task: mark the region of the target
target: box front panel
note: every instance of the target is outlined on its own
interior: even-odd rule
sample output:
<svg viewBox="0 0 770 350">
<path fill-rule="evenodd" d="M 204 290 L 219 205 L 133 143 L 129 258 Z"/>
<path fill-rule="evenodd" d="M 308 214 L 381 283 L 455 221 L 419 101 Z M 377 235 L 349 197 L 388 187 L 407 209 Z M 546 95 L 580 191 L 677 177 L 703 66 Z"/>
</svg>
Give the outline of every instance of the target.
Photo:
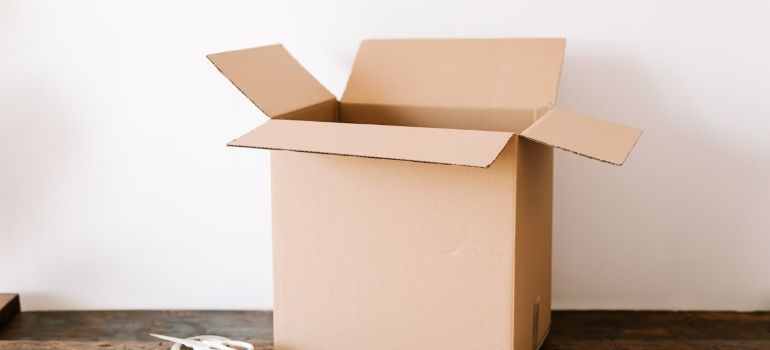
<svg viewBox="0 0 770 350">
<path fill-rule="evenodd" d="M 276 350 L 326 349 L 331 350 L 376 349 L 473 349 L 510 350 L 512 346 L 513 235 L 515 143 L 511 142 L 492 166 L 486 169 L 398 161 L 287 152 L 272 152 L 274 273 L 275 297 L 274 332 Z"/>
</svg>

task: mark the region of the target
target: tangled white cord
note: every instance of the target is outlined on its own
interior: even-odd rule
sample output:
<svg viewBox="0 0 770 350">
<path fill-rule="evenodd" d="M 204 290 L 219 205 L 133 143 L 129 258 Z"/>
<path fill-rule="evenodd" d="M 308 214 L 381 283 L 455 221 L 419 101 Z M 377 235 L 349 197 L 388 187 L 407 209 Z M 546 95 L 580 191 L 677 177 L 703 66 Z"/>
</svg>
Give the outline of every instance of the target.
<svg viewBox="0 0 770 350">
<path fill-rule="evenodd" d="M 181 350 L 183 346 L 197 350 L 254 350 L 254 346 L 247 342 L 232 340 L 225 337 L 213 335 L 201 335 L 183 339 L 154 334 L 150 334 L 153 336 L 164 340 L 171 341 L 175 343 L 171 348 L 171 350 Z"/>
</svg>

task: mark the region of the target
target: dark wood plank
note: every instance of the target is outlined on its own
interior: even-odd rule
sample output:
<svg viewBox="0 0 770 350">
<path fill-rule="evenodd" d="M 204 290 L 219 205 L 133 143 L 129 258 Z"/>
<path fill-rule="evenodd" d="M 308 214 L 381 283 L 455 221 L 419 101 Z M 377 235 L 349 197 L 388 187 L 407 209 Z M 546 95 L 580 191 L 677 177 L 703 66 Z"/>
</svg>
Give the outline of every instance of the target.
<svg viewBox="0 0 770 350">
<path fill-rule="evenodd" d="M 68 349 L 91 350 L 105 350 L 103 349 L 124 350 L 128 349 L 135 350 L 167 350 L 171 347 L 171 343 L 151 341 L 118 341 L 114 342 L 104 341 L 6 341 L 0 340 L 0 349 L 5 350 L 49 350 Z M 263 343 L 261 344 L 255 344 L 255 350 L 272 350 L 272 343 Z"/>
<path fill-rule="evenodd" d="M 169 344 L 165 344 L 158 342 L 143 342 L 131 341 L 109 342 L 70 341 L 10 341 L 0 340 L 0 349 L 5 350 L 31 350 L 38 349 L 42 350 L 65 349 L 81 349 L 85 350 L 108 349 L 125 349 L 148 350 L 167 350 L 170 348 Z"/>
<path fill-rule="evenodd" d="M 20 312 L 20 302 L 19 298 L 17 294 L 0 294 L 0 329 Z"/>
<path fill-rule="evenodd" d="M 168 349 L 170 344 L 148 337 L 150 331 L 181 337 L 203 334 L 217 334 L 254 343 L 261 350 L 271 349 L 272 331 L 272 313 L 256 311 L 114 311 L 76 312 L 25 312 L 18 315 L 0 330 L 0 350 L 57 349 Z M 608 349 L 643 350 L 662 349 L 703 350 L 743 349 L 751 350 L 770 349 L 770 312 L 744 313 L 726 312 L 598 311 L 555 311 L 550 335 L 543 346 L 542 350 L 601 350 Z"/>
<path fill-rule="evenodd" d="M 272 313 L 261 311 L 61 311 L 59 312 L 24 312 L 18 315 L 0 330 L 0 340 L 33 341 L 78 341 L 83 342 L 154 341 L 149 333 L 155 333 L 181 337 L 208 334 L 220 335 L 256 343 L 272 342 Z"/>
<path fill-rule="evenodd" d="M 737 312 L 682 312 L 660 311 L 554 311 L 551 332 L 542 349 L 547 350 L 565 349 L 574 350 L 584 350 L 620 349 L 635 350 L 658 349 L 770 349 L 770 312 L 741 313 Z"/>
<path fill-rule="evenodd" d="M 761 340 L 770 339 L 770 312 L 715 312 L 693 311 L 674 312 L 670 311 L 555 311 L 553 315 L 552 335 L 556 338 L 565 339 L 597 339 L 618 338 L 633 339 L 637 338 L 656 339 L 757 339 Z"/>
<path fill-rule="evenodd" d="M 715 339 L 703 340 L 681 339 L 677 340 L 669 339 L 617 339 L 595 340 L 574 340 L 548 339 L 541 349 L 558 350 L 766 350 L 770 349 L 770 340 L 721 340 Z"/>
</svg>

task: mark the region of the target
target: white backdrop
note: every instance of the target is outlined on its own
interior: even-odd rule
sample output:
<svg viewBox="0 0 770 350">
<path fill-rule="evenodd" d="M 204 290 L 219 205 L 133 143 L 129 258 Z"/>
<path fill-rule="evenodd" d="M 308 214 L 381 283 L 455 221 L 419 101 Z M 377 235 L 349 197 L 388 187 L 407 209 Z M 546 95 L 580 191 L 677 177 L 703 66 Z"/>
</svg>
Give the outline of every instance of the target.
<svg viewBox="0 0 770 350">
<path fill-rule="evenodd" d="M 500 1 L 274 1 L 266 2 L 208 2 L 0 1 L 0 290 L 21 292 L 25 309 L 183 308 L 271 308 L 271 283 L 268 153 L 226 148 L 224 143 L 266 120 L 262 114 L 218 73 L 203 56 L 208 53 L 281 42 L 335 94 L 341 95 L 360 39 L 396 37 L 524 37 L 556 36 L 569 38 L 559 104 L 577 111 L 644 128 L 645 133 L 625 166 L 618 168 L 557 152 L 555 189 L 554 308 L 770 309 L 770 44 L 770 1 Z"/>
</svg>

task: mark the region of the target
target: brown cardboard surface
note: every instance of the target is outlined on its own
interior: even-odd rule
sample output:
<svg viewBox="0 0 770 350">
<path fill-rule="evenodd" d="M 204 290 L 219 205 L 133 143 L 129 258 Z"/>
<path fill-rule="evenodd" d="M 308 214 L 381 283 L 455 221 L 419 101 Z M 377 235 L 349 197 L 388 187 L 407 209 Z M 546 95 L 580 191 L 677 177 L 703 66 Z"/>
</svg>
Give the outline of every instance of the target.
<svg viewBox="0 0 770 350">
<path fill-rule="evenodd" d="M 558 107 L 554 107 L 546 113 L 531 126 L 520 134 L 525 137 L 552 146 L 566 150 L 591 158 L 617 165 L 622 165 L 641 134 L 641 129 L 608 122 L 574 113 Z"/>
<path fill-rule="evenodd" d="M 512 132 L 519 133 L 531 125 L 536 120 L 537 112 L 530 109 L 506 109 L 472 108 L 424 107 L 416 106 L 386 105 L 348 103 L 340 103 L 339 122 L 392 125 L 440 128 Z"/>
<path fill-rule="evenodd" d="M 351 350 L 356 349 L 386 350 L 461 349 L 512 350 L 512 344 L 515 190 L 513 172 L 515 165 L 515 144 L 512 140 L 490 168 L 453 167 L 432 164 L 287 152 L 272 152 L 272 191 L 274 263 L 274 337 L 276 350 L 325 349 Z"/>
<path fill-rule="evenodd" d="M 515 276 L 514 303 L 514 349 L 533 349 L 533 345 L 538 346 L 545 337 L 550 326 L 551 296 L 551 267 L 553 160 L 553 149 L 545 145 L 519 137 L 517 137 L 516 184 Z M 533 317 L 535 310 L 538 314 L 537 319 Z M 538 326 L 534 326 L 536 320 Z M 537 337 L 533 339 L 535 332 Z"/>
<path fill-rule="evenodd" d="M 328 100 L 328 101 L 290 112 L 282 114 L 272 119 L 293 120 L 317 121 L 326 122 L 332 122 L 336 121 L 339 107 L 336 100 Z"/>
<path fill-rule="evenodd" d="M 304 69 L 286 50 L 281 44 L 212 54 L 206 57 L 245 95 L 267 115 L 272 118 L 279 118 L 286 114 L 336 100 L 334 96 Z M 335 115 L 314 116 L 311 120 L 334 120 Z"/>
<path fill-rule="evenodd" d="M 480 167 L 487 167 L 495 160 L 513 134 L 501 132 L 409 127 L 285 120 L 270 120 L 260 127 L 233 141 L 228 145 L 233 146 L 354 156 Z"/>
<path fill-rule="evenodd" d="M 538 108 L 555 102 L 562 64 L 565 39 L 419 39 L 415 40 L 365 40 L 360 47 L 342 101 L 348 103 L 465 108 L 506 109 Z"/>
<path fill-rule="evenodd" d="M 279 45 L 217 54 L 208 57 L 245 94 L 273 119 L 228 145 L 286 151 L 271 152 L 275 307 L 275 350 L 336 349 L 476 349 L 525 350 L 541 345 L 550 327 L 553 146 L 613 164 L 622 165 L 642 130 L 587 117 L 554 106 L 564 47 L 564 39 L 370 40 L 362 44 L 344 95 L 339 103 Z"/>
</svg>

